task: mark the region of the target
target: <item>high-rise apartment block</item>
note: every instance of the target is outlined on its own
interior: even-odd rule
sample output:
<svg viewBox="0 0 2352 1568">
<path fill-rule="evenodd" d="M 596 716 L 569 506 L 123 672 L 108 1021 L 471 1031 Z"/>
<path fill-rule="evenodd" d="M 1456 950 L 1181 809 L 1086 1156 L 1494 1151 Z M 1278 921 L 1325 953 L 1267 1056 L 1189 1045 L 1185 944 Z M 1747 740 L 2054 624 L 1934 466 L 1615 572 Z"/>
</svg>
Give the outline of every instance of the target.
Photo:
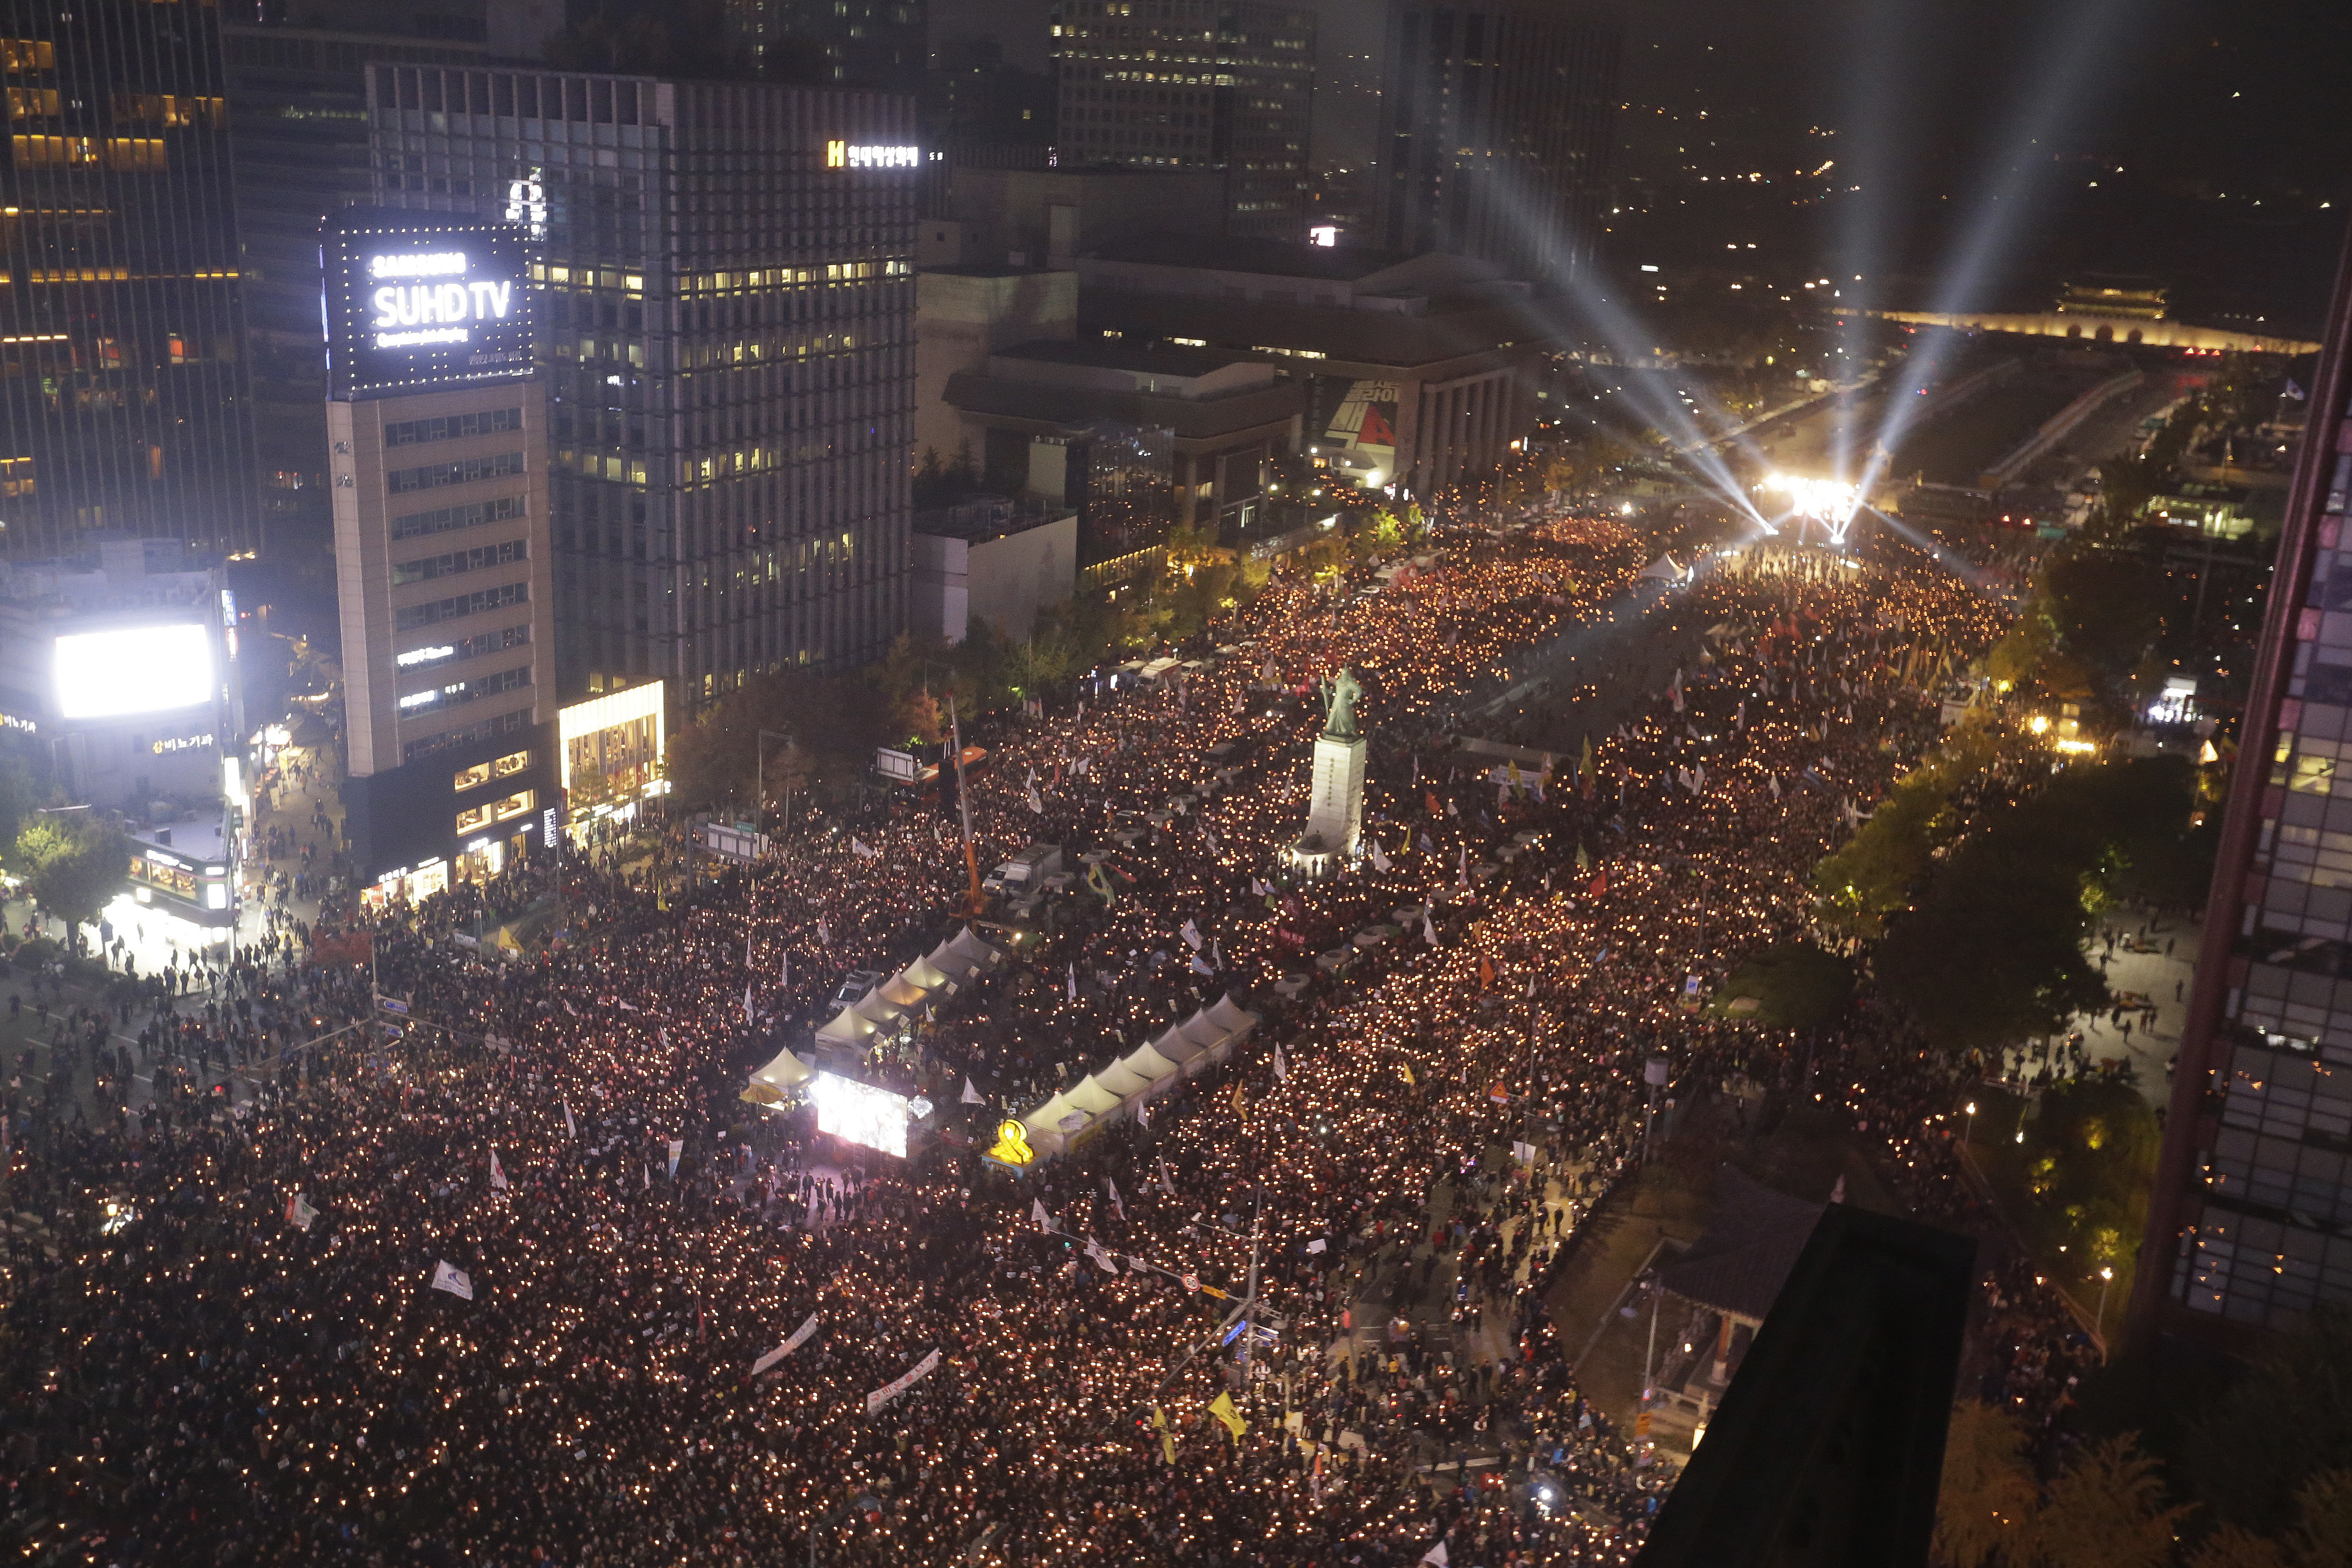
<svg viewBox="0 0 2352 1568">
<path fill-rule="evenodd" d="M 2309 422 L 2290 488 L 2221 838 L 2131 1307 L 2135 1338 L 2180 1333 L 2229 1344 L 2294 1325 L 2318 1304 L 2352 1305 L 2352 784 L 2339 793 L 2335 781 L 2352 773 L 2352 267 L 2341 277 L 2311 396 Z"/>
<path fill-rule="evenodd" d="M 1053 47 L 1058 81 L 1057 153 L 1060 167 L 1118 166 L 1223 172 L 1226 183 L 1228 234 L 1290 240 L 1305 237 L 1317 18 L 1312 9 L 1234 0 L 1065 0 L 1053 15 Z"/>
<path fill-rule="evenodd" d="M 797 663 L 853 666 L 878 655 L 905 622 L 914 373 L 914 233 L 918 162 L 911 99 L 878 93 L 511 69 L 385 67 L 372 71 L 369 105 L 383 204 L 507 218 L 529 227 L 541 249 L 530 280 L 543 310 L 538 360 L 549 409 L 559 681 L 566 696 L 665 680 L 687 714 L 761 671 Z"/>
<path fill-rule="evenodd" d="M 1616 86 L 1623 25 L 1612 8 L 1581 0 L 1477 0 L 1458 5 L 1393 0 L 1389 19 L 1387 79 L 1379 146 L 1379 218 L 1370 243 L 1402 254 L 1450 253 L 1493 262 L 1517 277 L 1557 287 L 1590 267 L 1599 230 L 1615 131 Z"/>
<path fill-rule="evenodd" d="M 82 537 L 101 531 L 179 539 L 204 550 L 235 555 L 256 548 L 251 418 L 243 373 L 239 275 L 218 7 L 139 0 L 81 0 L 71 6 L 14 5 L 0 13 L 0 79 L 8 118 L 5 163 L 0 170 L 0 540 L 12 554 L 68 554 Z"/>
</svg>

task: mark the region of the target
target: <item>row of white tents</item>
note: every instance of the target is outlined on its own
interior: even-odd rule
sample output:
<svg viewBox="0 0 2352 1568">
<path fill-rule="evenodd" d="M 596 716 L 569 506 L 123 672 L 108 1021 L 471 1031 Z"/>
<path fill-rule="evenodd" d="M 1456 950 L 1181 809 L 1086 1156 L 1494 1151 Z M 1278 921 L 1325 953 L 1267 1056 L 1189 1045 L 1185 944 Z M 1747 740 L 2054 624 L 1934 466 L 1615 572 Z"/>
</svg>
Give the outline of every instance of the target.
<svg viewBox="0 0 2352 1568">
<path fill-rule="evenodd" d="M 930 1003 L 953 995 L 1003 962 L 1003 955 L 968 927 L 870 990 L 862 999 L 844 1008 L 815 1032 L 818 1045 L 860 1048 L 874 1036 Z M 751 1083 L 780 1092 L 795 1087 L 814 1074 L 814 1067 L 788 1049 L 751 1074 Z"/>
<path fill-rule="evenodd" d="M 1134 1051 L 1055 1094 L 1021 1119 L 1031 1147 L 1041 1155 L 1060 1155 L 1088 1128 L 1121 1121 L 1160 1092 L 1226 1060 L 1262 1021 L 1227 994 Z"/>
</svg>

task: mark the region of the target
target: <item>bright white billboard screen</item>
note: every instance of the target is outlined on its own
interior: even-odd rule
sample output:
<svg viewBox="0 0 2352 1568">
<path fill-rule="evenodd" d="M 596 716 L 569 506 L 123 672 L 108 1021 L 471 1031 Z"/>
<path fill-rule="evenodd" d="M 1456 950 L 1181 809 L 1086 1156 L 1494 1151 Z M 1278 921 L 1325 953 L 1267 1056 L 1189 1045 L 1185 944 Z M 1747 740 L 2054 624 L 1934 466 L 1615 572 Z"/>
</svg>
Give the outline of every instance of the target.
<svg viewBox="0 0 2352 1568">
<path fill-rule="evenodd" d="M 872 1085 L 822 1071 L 810 1081 L 808 1090 L 817 1107 L 819 1130 L 871 1149 L 905 1157 L 909 1105 L 907 1098 Z"/>
<path fill-rule="evenodd" d="M 55 641 L 54 687 L 58 711 L 64 718 L 98 718 L 183 709 L 205 703 L 215 696 L 213 653 L 206 626 L 184 622 L 60 635 Z"/>
</svg>

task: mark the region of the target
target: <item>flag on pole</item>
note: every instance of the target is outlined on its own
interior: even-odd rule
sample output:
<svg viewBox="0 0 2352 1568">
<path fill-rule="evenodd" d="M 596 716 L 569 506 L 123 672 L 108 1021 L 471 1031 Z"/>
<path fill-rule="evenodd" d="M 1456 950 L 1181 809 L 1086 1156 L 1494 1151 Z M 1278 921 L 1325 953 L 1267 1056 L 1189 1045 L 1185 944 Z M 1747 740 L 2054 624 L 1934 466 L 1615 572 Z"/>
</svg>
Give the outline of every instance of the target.
<svg viewBox="0 0 2352 1568">
<path fill-rule="evenodd" d="M 754 1020 L 753 992 L 751 986 L 747 982 L 743 997 L 743 1003 L 746 1027 L 750 1027 Z"/>
<path fill-rule="evenodd" d="M 1155 1156 L 1155 1163 L 1159 1182 L 1164 1195 L 1172 1198 L 1175 1195 L 1164 1156 Z"/>
<path fill-rule="evenodd" d="M 1123 1201 L 1113 1179 L 1106 1176 L 1105 1185 L 1112 1205 L 1122 1219 L 1125 1218 Z"/>
<path fill-rule="evenodd" d="M 1180 934 L 1190 947 L 1196 953 L 1202 949 L 1204 944 L 1204 940 L 1194 920 L 1189 916 L 1180 930 Z"/>
<path fill-rule="evenodd" d="M 1432 1564 L 1436 1568 L 1449 1568 L 1449 1557 L 1444 1542 L 1442 1538 L 1430 1548 L 1420 1560 L 1422 1563 Z"/>
<path fill-rule="evenodd" d="M 1378 871 L 1384 873 L 1391 869 L 1391 863 L 1388 859 L 1377 839 L 1372 839 L 1370 842 L 1370 857 L 1374 867 Z"/>
<path fill-rule="evenodd" d="M 969 1104 L 986 1104 L 984 1097 L 978 1092 L 972 1079 L 968 1074 L 961 1099 L 961 1103 Z"/>
<path fill-rule="evenodd" d="M 1221 1393 L 1208 1407 L 1208 1413 L 1224 1425 L 1236 1445 L 1246 1427 L 1246 1422 L 1239 1414 L 1232 1400 L 1231 1395 L 1229 1391 Z"/>
<path fill-rule="evenodd" d="M 509 1182 L 500 1164 L 494 1146 L 489 1152 L 489 1177 L 491 1188 L 496 1191 L 509 1190 Z"/>
<path fill-rule="evenodd" d="M 468 1273 L 457 1269 L 446 1260 L 439 1260 L 436 1264 L 432 1276 L 430 1289 L 449 1292 L 469 1301 L 474 1299 L 474 1288 Z"/>
<path fill-rule="evenodd" d="M 1423 936 L 1427 945 L 1433 947 L 1439 946 L 1439 941 L 1432 922 L 1430 907 L 1425 904 L 1422 912 Z"/>
<path fill-rule="evenodd" d="M 791 983 L 789 952 L 787 951 L 781 955 L 780 984 L 788 988 Z"/>
<path fill-rule="evenodd" d="M 817 925 L 817 933 L 820 945 L 824 946 L 830 946 L 830 939 L 827 923 L 824 915 L 820 915 Z"/>
<path fill-rule="evenodd" d="M 1041 1231 L 1052 1231 L 1055 1228 L 1055 1223 L 1039 1198 L 1033 1201 L 1033 1219 Z"/>
<path fill-rule="evenodd" d="M 1282 1049 L 1281 1042 L 1277 1040 L 1275 1046 L 1272 1063 L 1274 1073 L 1278 1082 L 1286 1081 L 1288 1068 Z"/>
<path fill-rule="evenodd" d="M 566 1100 L 562 1104 L 567 1140 L 576 1140 L 577 1134 L 575 1120 Z"/>
<path fill-rule="evenodd" d="M 317 1217 L 317 1211 L 303 1194 L 297 1192 L 291 1196 L 286 1209 L 286 1221 L 299 1229 L 307 1232 Z"/>
<path fill-rule="evenodd" d="M 685 1145 L 683 1139 L 673 1139 L 668 1141 L 668 1176 L 675 1180 Z"/>
</svg>

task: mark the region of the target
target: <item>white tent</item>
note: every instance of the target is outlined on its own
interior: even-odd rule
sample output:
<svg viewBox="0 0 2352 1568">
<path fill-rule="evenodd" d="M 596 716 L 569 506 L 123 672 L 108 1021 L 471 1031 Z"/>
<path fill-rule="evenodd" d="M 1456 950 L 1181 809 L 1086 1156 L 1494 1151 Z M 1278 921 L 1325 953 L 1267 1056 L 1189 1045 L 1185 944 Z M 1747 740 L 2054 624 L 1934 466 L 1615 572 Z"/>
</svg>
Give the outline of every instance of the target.
<svg viewBox="0 0 2352 1568">
<path fill-rule="evenodd" d="M 1150 1041 L 1055 1095 L 1021 1119 L 1039 1154 L 1057 1155 L 1066 1151 L 1069 1136 L 1093 1124 L 1133 1113 L 1137 1106 L 1175 1082 L 1227 1058 L 1234 1046 L 1251 1034 L 1261 1020 L 1227 995 Z M 1074 1116 L 1081 1119 L 1066 1128 L 1063 1124 Z"/>
<path fill-rule="evenodd" d="M 1139 1071 L 1124 1060 L 1112 1062 L 1093 1076 L 1106 1089 L 1122 1101 L 1149 1090 L 1155 1081 L 1151 1076 Z"/>
<path fill-rule="evenodd" d="M 796 1087 L 814 1075 L 814 1069 L 788 1049 L 779 1052 L 775 1058 L 750 1074 L 753 1082 L 766 1085 L 778 1090 L 787 1090 Z"/>
<path fill-rule="evenodd" d="M 1251 1034 L 1260 1021 L 1258 1016 L 1240 1007 L 1229 993 L 1221 997 L 1207 1009 L 1202 1016 L 1216 1026 L 1228 1044 L 1238 1042 Z"/>
<path fill-rule="evenodd" d="M 900 1016 L 904 1009 L 886 997 L 882 988 L 877 987 L 849 1009 L 878 1027 L 890 1023 Z"/>
<path fill-rule="evenodd" d="M 844 1046 L 857 1046 L 877 1031 L 874 1023 L 853 1009 L 844 1009 L 817 1031 L 815 1038 L 818 1042 Z"/>
<path fill-rule="evenodd" d="M 975 968 L 992 968 L 1003 960 L 1003 954 L 976 935 L 971 927 L 967 926 L 947 944 L 948 950 L 970 961 Z"/>
<path fill-rule="evenodd" d="M 1067 1092 L 1067 1099 L 1072 1106 L 1097 1118 L 1117 1115 L 1121 1110 L 1124 1097 L 1109 1090 L 1095 1075 L 1087 1075 Z"/>
<path fill-rule="evenodd" d="M 903 969 L 898 975 L 887 981 L 879 989 L 879 994 L 887 1000 L 903 1009 L 910 1009 L 924 1003 L 928 997 L 928 988 L 910 980 Z"/>
<path fill-rule="evenodd" d="M 1181 1075 L 1181 1065 L 1162 1054 L 1152 1045 L 1145 1044 L 1122 1060 L 1118 1065 L 1122 1069 L 1135 1073 L 1155 1085 L 1162 1084 L 1171 1078 Z"/>
<path fill-rule="evenodd" d="M 927 992 L 953 988 L 954 983 L 951 977 L 936 967 L 926 958 L 919 957 L 901 971 L 898 978 Z"/>
<path fill-rule="evenodd" d="M 1196 1073 L 1208 1064 L 1202 1046 L 1184 1033 L 1181 1025 L 1175 1025 L 1152 1042 L 1150 1048 L 1160 1056 L 1175 1063 L 1189 1076 Z"/>
</svg>

